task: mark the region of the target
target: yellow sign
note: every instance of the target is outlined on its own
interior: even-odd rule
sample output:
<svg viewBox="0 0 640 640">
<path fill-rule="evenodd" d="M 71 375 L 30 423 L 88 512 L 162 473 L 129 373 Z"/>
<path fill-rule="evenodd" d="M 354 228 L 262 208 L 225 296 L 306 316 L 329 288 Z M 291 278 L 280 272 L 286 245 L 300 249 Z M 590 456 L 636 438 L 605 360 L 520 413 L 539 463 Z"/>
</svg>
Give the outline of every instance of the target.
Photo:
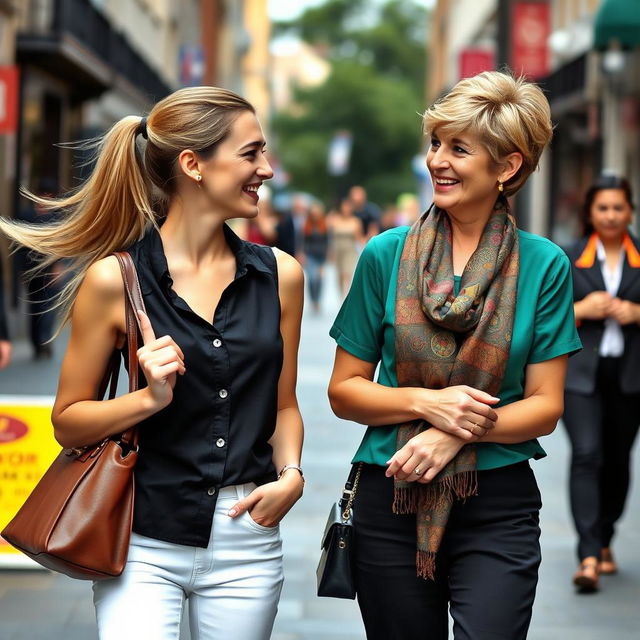
<svg viewBox="0 0 640 640">
<path fill-rule="evenodd" d="M 0 531 L 7 524 L 24 502 L 34 487 L 60 451 L 61 447 L 54 438 L 50 417 L 54 397 L 48 396 L 0 396 Z M 13 548 L 0 537 L 0 567 L 34 566 L 29 559 Z"/>
</svg>

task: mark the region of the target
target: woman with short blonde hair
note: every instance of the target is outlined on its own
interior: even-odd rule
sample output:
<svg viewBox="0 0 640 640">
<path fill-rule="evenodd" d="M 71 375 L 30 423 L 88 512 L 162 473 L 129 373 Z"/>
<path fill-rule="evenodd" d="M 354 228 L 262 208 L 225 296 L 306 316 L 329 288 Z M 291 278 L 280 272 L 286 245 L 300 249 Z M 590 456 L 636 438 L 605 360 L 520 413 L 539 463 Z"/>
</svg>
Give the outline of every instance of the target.
<svg viewBox="0 0 640 640">
<path fill-rule="evenodd" d="M 506 196 L 516 194 L 535 168 L 552 132 L 549 106 L 539 87 L 501 72 L 486 72 L 460 82 L 424 114 L 424 130 L 431 140 L 426 162 L 434 185 L 434 205 L 411 226 L 391 229 L 370 241 L 362 252 L 350 291 L 330 332 L 338 344 L 329 394 L 335 414 L 369 426 L 352 462 L 362 465 L 354 507 L 356 535 L 356 588 L 368 638 L 445 639 L 448 635 L 447 609 L 453 615 L 455 638 L 527 638 L 540 560 L 538 516 L 541 498 L 528 460 L 546 455 L 536 438 L 552 432 L 563 409 L 563 386 L 568 354 L 580 348 L 573 317 L 570 266 L 564 253 L 549 241 L 517 229 Z"/>
<path fill-rule="evenodd" d="M 445 98 L 425 111 L 423 118 L 424 131 L 427 136 L 436 129 L 449 135 L 453 135 L 468 132 L 480 138 L 493 163 L 498 166 L 503 158 L 516 150 L 522 157 L 522 164 L 516 173 L 503 184 L 505 196 L 509 197 L 517 193 L 537 166 L 542 152 L 553 135 L 548 102 L 538 87 L 520 78 L 515 78 L 504 73 L 486 72 L 460 82 Z"/>
</svg>

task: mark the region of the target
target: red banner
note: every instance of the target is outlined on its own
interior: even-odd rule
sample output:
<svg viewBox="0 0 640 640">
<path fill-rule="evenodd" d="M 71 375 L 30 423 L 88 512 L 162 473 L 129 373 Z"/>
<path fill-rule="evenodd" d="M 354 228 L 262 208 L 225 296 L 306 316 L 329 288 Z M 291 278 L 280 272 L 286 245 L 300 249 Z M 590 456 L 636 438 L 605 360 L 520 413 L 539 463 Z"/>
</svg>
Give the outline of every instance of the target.
<svg viewBox="0 0 640 640">
<path fill-rule="evenodd" d="M 512 7 L 511 50 L 511 67 L 516 75 L 524 75 L 531 79 L 536 79 L 547 75 L 549 71 L 549 57 L 548 40 L 550 33 L 550 8 L 548 2 L 515 2 Z"/>
<path fill-rule="evenodd" d="M 19 71 L 17 66 L 0 66 L 0 134 L 15 133 L 18 126 L 18 105 L 19 83 Z"/>
<path fill-rule="evenodd" d="M 494 58 L 494 54 L 491 50 L 475 48 L 469 48 L 461 51 L 459 55 L 459 78 L 461 79 L 474 76 L 484 71 L 493 70 L 495 67 Z"/>
</svg>

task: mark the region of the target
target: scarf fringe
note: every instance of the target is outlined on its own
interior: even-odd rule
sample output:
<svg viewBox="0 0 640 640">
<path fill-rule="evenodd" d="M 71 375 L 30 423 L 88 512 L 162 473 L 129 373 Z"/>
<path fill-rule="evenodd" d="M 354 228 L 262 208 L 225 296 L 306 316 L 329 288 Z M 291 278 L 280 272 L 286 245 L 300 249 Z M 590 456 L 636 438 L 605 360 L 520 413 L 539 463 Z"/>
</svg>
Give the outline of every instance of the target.
<svg viewBox="0 0 640 640">
<path fill-rule="evenodd" d="M 435 580 L 436 558 L 436 553 L 434 552 L 418 550 L 416 554 L 416 558 L 417 576 L 426 579 Z"/>
<path fill-rule="evenodd" d="M 415 513 L 417 509 L 417 493 L 411 486 L 394 487 L 394 496 L 392 506 L 392 512 L 396 514 L 404 514 Z"/>
<path fill-rule="evenodd" d="M 434 510 L 441 500 L 449 501 L 453 499 L 462 500 L 478 494 L 477 470 L 469 470 L 446 476 L 429 484 L 424 485 L 415 483 L 399 486 L 394 489 L 394 498 L 392 506 L 393 513 L 400 514 L 410 514 L 415 513 L 419 510 Z"/>
<path fill-rule="evenodd" d="M 443 482 L 448 491 L 452 492 L 455 499 L 464 500 L 469 497 L 477 495 L 478 491 L 478 481 L 476 468 L 472 470 L 464 471 L 448 477 L 444 478 Z"/>
</svg>

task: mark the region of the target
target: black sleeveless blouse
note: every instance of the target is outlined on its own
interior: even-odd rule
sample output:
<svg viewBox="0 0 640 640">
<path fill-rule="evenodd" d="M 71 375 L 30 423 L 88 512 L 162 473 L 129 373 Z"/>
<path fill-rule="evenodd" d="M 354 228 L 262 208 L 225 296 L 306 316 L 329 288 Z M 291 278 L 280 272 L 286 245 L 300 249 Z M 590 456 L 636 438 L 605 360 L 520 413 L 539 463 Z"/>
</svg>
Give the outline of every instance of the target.
<svg viewBox="0 0 640 640">
<path fill-rule="evenodd" d="M 200 317 L 174 291 L 160 236 L 153 227 L 129 251 L 137 268 L 144 301 L 156 336 L 171 335 L 184 352 L 186 374 L 177 378 L 172 402 L 169 406 L 140 423 L 140 452 L 135 474 L 135 506 L 133 530 L 142 535 L 179 544 L 204 547 L 208 544 L 217 494 L 221 487 L 248 482 L 265 483 L 276 478 L 269 441 L 274 431 L 277 412 L 277 389 L 283 358 L 276 260 L 270 248 L 243 241 L 225 224 L 225 237 L 236 258 L 236 277 L 223 292 L 211 323 Z"/>
</svg>

